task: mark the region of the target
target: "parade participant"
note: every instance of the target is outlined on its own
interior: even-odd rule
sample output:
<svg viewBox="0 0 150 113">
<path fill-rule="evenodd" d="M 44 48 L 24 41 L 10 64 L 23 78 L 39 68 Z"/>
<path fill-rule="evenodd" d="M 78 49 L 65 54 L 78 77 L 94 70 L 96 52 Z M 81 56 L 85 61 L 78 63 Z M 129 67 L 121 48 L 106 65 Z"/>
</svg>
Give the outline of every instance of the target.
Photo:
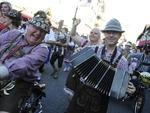
<svg viewBox="0 0 150 113">
<path fill-rule="evenodd" d="M 41 10 L 37 11 L 34 15 L 34 17 L 39 17 L 47 19 L 49 19 L 45 11 Z M 43 64 L 39 69 L 39 70 L 41 73 L 44 72 L 44 68 L 45 62 L 46 64 L 48 59 L 49 61 L 49 59 L 51 52 L 51 47 L 52 49 L 51 45 L 45 44 L 45 46 L 47 46 L 49 50 L 49 55 L 48 53 L 47 59 Z M 45 39 L 47 41 L 49 37 L 53 35 L 53 33 L 51 29 L 50 29 L 48 33 L 46 34 L 44 39 L 43 42 L 45 42 Z M 51 26 L 51 23 L 48 24 Z"/>
<path fill-rule="evenodd" d="M 63 26 L 64 21 L 62 20 L 60 20 L 59 25 L 57 29 L 53 29 L 55 30 L 54 32 L 55 36 L 54 34 L 55 39 L 51 40 L 47 40 L 47 41 L 45 40 L 44 42 L 51 45 L 52 46 L 53 46 L 52 52 L 50 60 L 50 63 L 52 67 L 53 71 L 51 74 L 51 77 L 52 75 L 54 79 L 57 79 L 59 75 L 60 71 L 62 67 L 65 54 L 66 50 L 67 35 L 68 29 L 66 28 L 62 28 Z M 56 65 L 56 60 L 58 60 L 57 64 Z"/>
<path fill-rule="evenodd" d="M 123 51 L 123 55 L 127 58 L 127 56 L 131 53 L 132 43 L 130 42 L 126 42 L 125 47 Z"/>
<path fill-rule="evenodd" d="M 11 3 L 5 1 L 0 3 L 0 8 L 2 15 L 2 16 L 6 16 L 4 15 L 7 14 L 12 8 Z"/>
<path fill-rule="evenodd" d="M 132 64 L 132 60 L 134 59 L 138 59 L 136 61 L 136 64 L 134 68 L 132 65 L 131 65 L 129 66 L 129 70 L 131 68 L 133 68 L 139 71 L 140 72 L 150 72 L 150 66 L 147 64 L 150 63 L 150 40 L 147 38 L 150 37 L 150 27 L 149 27 L 140 35 L 140 39 L 138 39 L 137 44 L 138 42 L 137 47 L 138 48 L 140 47 L 142 50 L 142 52 L 134 53 L 129 54 L 128 59 L 130 64 L 131 64 Z M 143 43 L 142 41 L 143 39 Z"/>
<path fill-rule="evenodd" d="M 137 104 L 134 109 L 136 113 L 138 110 L 138 112 L 142 112 L 142 110 L 144 106 L 143 106 L 146 99 L 145 100 L 146 96 L 145 97 L 147 89 L 148 87 L 149 89 L 150 83 L 150 52 L 150 41 L 148 37 L 150 37 L 150 27 L 146 28 L 145 26 L 145 29 L 138 38 L 137 43 L 138 43 L 137 46 L 138 50 L 139 48 L 143 51 L 135 53 L 133 53 L 129 54 L 128 59 L 130 65 L 129 66 L 129 70 L 131 74 L 132 72 L 132 81 L 133 81 L 135 85 L 136 83 L 137 91 L 136 96 L 137 94 L 136 102 Z"/>
<path fill-rule="evenodd" d="M 66 52 L 64 60 L 64 67 L 63 71 L 66 72 L 64 71 L 69 71 L 71 68 L 71 64 L 69 60 L 69 57 L 73 54 L 75 49 L 75 45 L 74 40 L 73 42 L 71 37 L 68 37 L 68 39 L 66 49 L 67 52 Z"/>
<path fill-rule="evenodd" d="M 74 19 L 73 24 L 73 26 L 71 32 L 71 37 L 75 43 L 79 45 L 79 47 L 92 46 L 97 47 L 95 46 L 100 46 L 101 44 L 101 39 L 100 30 L 98 28 L 94 28 L 90 31 L 89 36 L 89 40 L 82 37 L 76 35 L 76 30 L 78 25 L 80 24 L 81 20 L 79 19 Z"/>
<path fill-rule="evenodd" d="M 121 27 L 120 22 L 116 19 L 111 19 L 106 25 L 104 30 L 101 31 L 104 33 L 105 39 L 105 43 L 103 46 L 99 47 L 97 53 L 96 53 L 98 57 L 105 61 L 106 61 L 112 66 L 118 69 L 120 69 L 126 71 L 128 70 L 128 63 L 126 59 L 117 48 L 117 46 L 116 46 L 123 32 L 124 32 Z M 101 94 L 95 90 L 91 88 L 81 85 L 74 93 L 74 95 L 65 113 L 105 113 L 107 112 L 107 108 L 109 101 L 109 97 L 105 95 Z M 132 83 L 130 82 L 128 86 L 127 91 L 128 93 L 132 94 L 134 93 L 136 89 Z"/>
<path fill-rule="evenodd" d="M 67 37 L 68 37 L 67 34 L 68 31 L 66 29 L 63 31 L 64 28 L 62 28 L 61 32 L 58 33 L 58 38 L 57 36 L 56 42 L 53 43 L 54 47 L 53 46 L 53 51 L 50 59 L 50 63 L 53 69 L 53 72 L 51 74 L 55 80 L 56 79 L 58 78 L 58 77 L 63 64 L 64 59 L 66 51 Z M 58 60 L 57 68 L 55 65 L 56 60 Z"/>
<path fill-rule="evenodd" d="M 0 20 L 0 31 L 6 27 L 7 25 L 7 17 L 5 16 L 12 8 L 10 3 L 8 2 L 1 2 L 0 5 L 0 13 L 1 11 Z"/>
<path fill-rule="evenodd" d="M 27 27 L 27 31 L 23 34 L 18 30 L 12 30 L 0 36 L 0 64 L 0 80 L 4 82 L 6 81 L 10 81 L 12 80 L 16 82 L 15 87 L 12 89 L 8 91 L 9 95 L 1 94 L 0 101 L 0 111 L 6 111 L 12 113 L 19 113 L 18 109 L 18 105 L 20 101 L 28 95 L 30 87 L 32 86 L 34 82 L 38 82 L 41 78 L 41 74 L 39 73 L 39 69 L 40 67 L 45 61 L 48 54 L 48 49 L 42 44 L 41 43 L 45 36 L 49 31 L 50 26 L 49 24 L 49 20 L 42 18 L 38 17 L 34 17 L 29 22 Z"/>
<path fill-rule="evenodd" d="M 40 68 L 41 69 L 39 69 L 41 73 L 44 72 L 44 66 L 47 62 L 48 64 L 50 59 L 51 53 L 51 51 L 53 47 L 52 44 L 49 44 L 45 43 L 45 44 L 48 48 L 49 49 L 49 53 L 45 62 Z M 49 40 L 53 40 L 54 41 L 55 40 L 54 33 L 53 29 L 51 28 L 49 33 L 47 33 L 43 41 L 44 42 L 48 42 Z"/>
<path fill-rule="evenodd" d="M 4 18 L 7 18 L 7 27 L 2 30 L 1 29 L 0 35 L 7 32 L 8 31 L 14 29 L 18 29 L 18 28 L 21 24 L 21 13 L 18 11 L 14 9 L 10 10 L 5 16 L 7 16 Z"/>
<path fill-rule="evenodd" d="M 76 35 L 77 26 L 80 24 L 81 20 L 79 19 L 74 18 L 73 21 L 73 26 L 70 34 L 73 42 L 78 45 L 78 48 L 76 48 L 74 53 L 75 53 L 81 50 L 82 48 L 87 47 L 93 47 L 94 51 L 97 52 L 98 48 L 103 45 L 101 41 L 101 36 L 100 29 L 96 28 L 94 28 L 90 31 L 88 39 L 86 39 L 78 35 Z M 68 98 L 71 98 L 73 94 L 71 90 L 65 87 L 64 89 L 66 93 L 68 93 L 70 97 Z M 70 74 L 72 74 L 72 71 L 70 71 Z M 68 77 L 67 81 L 69 79 Z"/>
</svg>

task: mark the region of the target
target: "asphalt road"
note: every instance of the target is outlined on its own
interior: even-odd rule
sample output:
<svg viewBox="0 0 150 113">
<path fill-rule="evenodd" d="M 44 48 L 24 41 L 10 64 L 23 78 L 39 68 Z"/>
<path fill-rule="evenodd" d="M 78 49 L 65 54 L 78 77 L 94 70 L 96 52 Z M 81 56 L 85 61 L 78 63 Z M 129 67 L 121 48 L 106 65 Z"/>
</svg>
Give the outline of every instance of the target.
<svg viewBox="0 0 150 113">
<path fill-rule="evenodd" d="M 63 89 L 65 85 L 65 83 L 67 76 L 67 72 L 63 72 L 62 70 L 58 79 L 53 79 L 53 78 L 50 74 L 52 70 L 51 66 L 48 64 L 46 64 L 44 68 L 45 71 L 43 73 L 42 82 L 46 84 L 46 90 L 45 88 L 46 98 L 43 98 L 43 113 L 64 113 L 64 112 L 67 107 L 69 103 L 68 96 L 64 91 Z M 145 105 L 142 113 L 150 113 L 149 106 L 150 108 L 150 91 L 146 91 L 146 96 Z M 120 112 L 115 112 L 115 110 L 112 112 L 110 113 L 123 113 L 120 109 Z M 130 112 L 126 112 L 124 113 L 128 113 Z"/>
<path fill-rule="evenodd" d="M 67 77 L 67 73 L 62 71 L 61 72 L 61 73 L 58 79 L 54 79 L 50 74 L 52 71 L 52 70 L 51 66 L 46 64 L 44 68 L 43 76 L 42 79 L 45 84 L 46 82 L 46 87 L 45 91 L 46 95 L 46 98 L 43 98 L 43 113 L 63 113 L 68 105 L 69 102 L 67 94 L 64 91 L 65 81 Z"/>
</svg>

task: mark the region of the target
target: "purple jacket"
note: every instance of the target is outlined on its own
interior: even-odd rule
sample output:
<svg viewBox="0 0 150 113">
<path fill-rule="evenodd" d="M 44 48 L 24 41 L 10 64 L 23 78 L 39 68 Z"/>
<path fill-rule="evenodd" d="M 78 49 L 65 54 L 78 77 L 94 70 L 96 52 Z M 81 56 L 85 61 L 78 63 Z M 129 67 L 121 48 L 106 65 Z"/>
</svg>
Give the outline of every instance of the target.
<svg viewBox="0 0 150 113">
<path fill-rule="evenodd" d="M 33 46 L 29 45 L 24 47 L 16 52 L 14 55 L 9 58 L 5 60 L 3 64 L 8 68 L 10 77 L 12 79 L 20 79 L 31 82 L 36 80 L 40 80 L 41 73 L 40 75 L 39 70 L 39 69 L 41 65 L 45 62 L 46 59 L 48 54 L 48 50 L 44 45 L 40 44 L 40 45 Z M 2 35 L 0 35 L 0 60 L 1 60 L 6 57 L 10 49 L 5 49 L 8 47 L 13 47 L 14 45 L 25 44 L 27 43 L 25 37 L 19 32 L 21 31 L 15 30 L 11 30 L 13 31 L 8 31 L 8 32 Z"/>
</svg>

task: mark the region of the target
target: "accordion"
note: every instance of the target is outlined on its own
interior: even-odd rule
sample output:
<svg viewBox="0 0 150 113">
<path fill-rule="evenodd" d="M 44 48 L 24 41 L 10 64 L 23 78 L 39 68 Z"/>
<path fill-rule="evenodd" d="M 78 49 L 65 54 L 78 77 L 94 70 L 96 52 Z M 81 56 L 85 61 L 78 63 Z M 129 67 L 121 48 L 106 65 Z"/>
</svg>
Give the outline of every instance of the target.
<svg viewBox="0 0 150 113">
<path fill-rule="evenodd" d="M 74 73 L 73 73 L 68 76 L 75 77 L 79 80 L 82 84 L 86 86 L 94 89 L 100 93 L 108 96 L 113 97 L 117 99 L 123 98 L 125 95 L 129 80 L 129 74 L 123 70 L 120 70 L 113 67 L 108 63 L 98 58 L 95 54 L 94 50 L 91 48 L 85 48 L 76 54 L 71 57 L 72 60 L 71 60 L 73 67 L 73 69 L 72 69 Z"/>
</svg>

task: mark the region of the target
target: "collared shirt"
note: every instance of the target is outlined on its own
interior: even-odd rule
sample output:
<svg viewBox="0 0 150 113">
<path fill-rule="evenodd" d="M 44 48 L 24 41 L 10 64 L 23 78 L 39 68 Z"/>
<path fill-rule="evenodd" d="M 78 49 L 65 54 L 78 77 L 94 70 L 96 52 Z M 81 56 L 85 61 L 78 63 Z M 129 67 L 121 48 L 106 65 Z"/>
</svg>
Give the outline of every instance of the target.
<svg viewBox="0 0 150 113">
<path fill-rule="evenodd" d="M 40 45 L 33 46 L 29 45 L 24 47 L 16 53 L 11 57 L 8 60 L 7 58 L 3 64 L 8 68 L 10 77 L 12 79 L 22 79 L 31 82 L 31 81 L 40 80 L 41 73 L 40 75 L 39 70 L 40 67 L 45 61 L 47 57 L 48 53 L 48 49 L 44 46 L 40 44 Z M 9 47 L 7 51 L 6 49 L 10 44 L 14 45 L 19 44 L 25 44 L 27 43 L 25 38 L 21 36 L 23 35 L 17 30 L 12 30 L 0 36 L 0 51 L 6 50 L 5 51 L 3 54 L 0 54 L 0 60 L 4 58 L 8 52 L 10 48 Z"/>
<path fill-rule="evenodd" d="M 122 69 L 120 70 L 128 71 L 128 63 L 127 59 L 123 56 L 122 56 L 117 65 L 117 69 Z M 103 58 L 105 60 L 109 62 L 110 62 L 112 54 L 111 54 L 107 52 L 107 48 L 105 48 L 105 54 Z M 105 46 L 100 46 L 97 52 L 97 56 L 100 58 L 102 58 L 102 54 L 101 56 L 102 53 L 102 50 L 104 47 Z M 115 62 L 121 54 L 121 53 L 117 47 L 117 52 L 112 63 L 113 65 Z"/>
<path fill-rule="evenodd" d="M 46 34 L 44 40 L 45 42 L 52 41 L 56 41 L 55 33 L 51 30 L 53 29 L 50 29 L 50 33 Z M 51 47 L 51 45 L 49 44 L 44 43 L 46 44 L 44 45 L 48 45 L 46 46 Z"/>
</svg>

